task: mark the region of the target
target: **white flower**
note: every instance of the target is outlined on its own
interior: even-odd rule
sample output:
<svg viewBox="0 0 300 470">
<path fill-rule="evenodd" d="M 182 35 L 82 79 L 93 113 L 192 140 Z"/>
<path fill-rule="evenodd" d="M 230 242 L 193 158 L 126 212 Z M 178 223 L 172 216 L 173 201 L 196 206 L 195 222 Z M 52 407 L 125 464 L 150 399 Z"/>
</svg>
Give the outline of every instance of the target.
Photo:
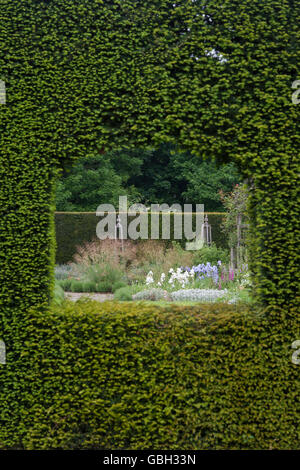
<svg viewBox="0 0 300 470">
<path fill-rule="evenodd" d="M 153 276 L 153 272 L 152 271 L 148 271 L 150 272 L 147 275 L 146 280 L 146 284 L 148 285 L 154 282 Z"/>
</svg>

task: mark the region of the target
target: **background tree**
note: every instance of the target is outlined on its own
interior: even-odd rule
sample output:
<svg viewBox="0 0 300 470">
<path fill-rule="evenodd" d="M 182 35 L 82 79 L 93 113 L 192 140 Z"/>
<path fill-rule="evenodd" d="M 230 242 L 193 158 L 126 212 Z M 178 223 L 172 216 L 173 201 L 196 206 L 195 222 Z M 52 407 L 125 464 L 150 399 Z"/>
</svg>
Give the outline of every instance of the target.
<svg viewBox="0 0 300 470">
<path fill-rule="evenodd" d="M 226 211 L 223 220 L 222 229 L 226 236 L 230 250 L 231 264 L 239 268 L 244 264 L 248 264 L 249 258 L 248 248 L 253 242 L 250 237 L 255 235 L 250 233 L 249 232 L 249 215 L 247 209 L 247 205 L 249 201 L 249 191 L 248 183 L 236 184 L 232 192 L 224 193 L 221 189 L 220 194 L 221 200 Z"/>
<path fill-rule="evenodd" d="M 99 204 L 107 203 L 118 207 L 120 195 L 127 195 L 129 202 L 135 202 L 139 195 L 134 187 L 126 184 L 131 172 L 134 159 L 127 162 L 123 159 L 124 154 L 120 151 L 118 162 L 119 171 L 116 170 L 116 154 L 100 154 L 94 155 L 80 159 L 75 166 L 64 175 L 58 182 L 56 192 L 56 211 L 86 211 L 95 212 Z M 135 168 L 138 172 L 138 159 L 136 159 L 136 164 Z"/>
<path fill-rule="evenodd" d="M 114 151 L 104 155 L 98 154 L 80 159 L 74 167 L 58 181 L 56 196 L 56 210 L 61 211 L 95 211 L 98 205 L 102 203 L 110 203 L 118 207 L 118 195 L 127 195 L 130 204 L 134 202 L 140 202 L 147 205 L 154 203 L 181 204 L 187 203 L 198 204 L 203 203 L 206 211 L 224 211 L 220 198 L 220 190 L 226 192 L 231 191 L 233 187 L 241 178 L 236 167 L 233 163 L 218 166 L 216 162 L 205 160 L 191 154 L 179 152 L 174 145 L 165 144 L 156 149 L 138 149 Z"/>
</svg>

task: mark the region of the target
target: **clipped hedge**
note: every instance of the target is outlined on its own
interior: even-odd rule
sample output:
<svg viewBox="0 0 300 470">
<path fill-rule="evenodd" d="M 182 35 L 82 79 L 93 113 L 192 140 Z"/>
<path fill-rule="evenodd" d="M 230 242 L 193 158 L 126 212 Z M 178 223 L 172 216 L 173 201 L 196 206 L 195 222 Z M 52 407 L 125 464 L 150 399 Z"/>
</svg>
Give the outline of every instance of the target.
<svg viewBox="0 0 300 470">
<path fill-rule="evenodd" d="M 163 308 L 143 303 L 125 303 L 80 301 L 76 303 L 68 302 L 42 315 L 37 311 L 28 312 L 30 323 L 22 338 L 22 357 L 8 352 L 6 387 L 10 387 L 13 392 L 1 405 L 2 425 L 0 429 L 0 448 L 47 449 L 300 449 L 299 380 L 299 367 L 291 362 L 291 343 L 300 333 L 282 312 L 256 313 L 243 307 L 216 304 L 187 307 L 173 305 Z M 16 366 L 22 378 L 22 395 L 15 381 Z"/>
<path fill-rule="evenodd" d="M 112 149 L 157 147 L 163 142 L 175 143 L 178 148 L 199 155 L 215 158 L 220 163 L 235 162 L 244 178 L 251 182 L 250 210 L 254 236 L 251 269 L 255 274 L 255 295 L 266 305 L 295 305 L 295 297 L 299 289 L 299 250 L 295 233 L 299 233 L 298 198 L 300 106 L 293 105 L 291 84 L 300 76 L 298 54 L 300 39 L 298 19 L 300 12 L 300 2 L 275 2 L 271 0 L 237 0 L 207 1 L 204 14 L 202 3 L 185 0 L 177 4 L 170 0 L 149 1 L 119 0 L 108 2 L 101 0 L 54 0 L 50 2 L 27 0 L 25 9 L 23 0 L 2 0 L 0 75 L 6 86 L 6 103 L 0 105 L 0 208 L 0 265 L 1 307 L 7 319 L 18 313 L 22 322 L 22 311 L 30 306 L 49 299 L 53 294 L 53 270 L 54 254 L 53 229 L 54 207 L 52 193 L 59 172 L 69 167 L 76 159 L 95 152 L 102 153 Z M 219 54 L 213 54 L 214 47 L 218 47 Z"/>
<path fill-rule="evenodd" d="M 63 264 L 72 260 L 73 256 L 76 252 L 76 247 L 82 245 L 86 242 L 93 240 L 96 236 L 96 227 L 101 218 L 94 213 L 86 212 L 55 212 L 55 223 L 57 250 L 56 251 L 56 264 Z M 221 213 L 207 213 L 209 222 L 212 227 L 212 238 L 218 247 L 227 248 L 227 238 L 224 234 L 221 229 L 222 220 L 224 215 Z M 174 240 L 173 227 L 173 214 L 170 214 L 170 240 Z M 149 213 L 148 226 L 150 239 L 151 227 L 151 214 Z M 193 230 L 195 230 L 195 214 L 193 217 Z M 184 239 L 179 242 L 184 246 L 186 240 Z M 128 223 L 136 217 L 128 217 Z M 161 221 L 162 215 L 160 215 L 160 232 L 161 230 Z"/>
<path fill-rule="evenodd" d="M 28 314 L 28 308 L 35 305 L 43 312 L 54 294 L 54 189 L 58 172 L 80 157 L 96 151 L 105 152 L 113 148 L 157 146 L 168 141 L 196 154 L 215 157 L 220 162 L 235 161 L 244 177 L 251 181 L 250 211 L 253 236 L 251 263 L 256 297 L 263 305 L 285 308 L 294 329 L 278 321 L 269 310 L 270 323 L 257 323 L 256 336 L 249 335 L 250 349 L 246 348 L 243 335 L 235 345 L 249 361 L 232 368 L 236 382 L 220 376 L 226 355 L 232 358 L 231 330 L 223 337 L 226 345 L 217 356 L 220 364 L 212 367 L 218 387 L 213 389 L 207 375 L 198 393 L 212 392 L 210 403 L 200 425 L 203 446 L 249 440 L 252 444 L 286 447 L 294 444 L 297 434 L 295 371 L 283 358 L 287 358 L 285 346 L 298 329 L 299 285 L 299 142 L 299 107 L 291 103 L 291 83 L 299 78 L 300 2 L 275 2 L 271 0 L 208 0 L 204 15 L 202 2 L 159 0 L 152 1 L 55 0 L 47 2 L 15 0 L 2 0 L 0 28 L 0 72 L 7 89 L 6 104 L 0 105 L 0 334 L 7 347 L 9 361 L 0 371 L 0 441 L 2 446 L 44 445 L 47 440 L 54 446 L 73 443 L 72 426 L 75 435 L 89 434 L 89 411 L 81 406 L 86 392 L 90 406 L 96 406 L 97 391 L 90 400 L 88 384 L 93 384 L 94 375 L 87 375 L 82 383 L 80 401 L 77 395 L 76 379 L 81 377 L 81 357 L 71 340 L 73 333 L 78 343 L 93 333 L 62 315 L 59 327 L 50 315 L 34 317 Z M 110 422 L 113 429 L 118 421 L 127 429 L 126 423 L 117 412 L 119 398 L 109 393 L 101 411 L 114 409 Z M 136 447 L 133 429 L 115 441 L 98 416 L 106 439 L 126 447 L 129 441 Z M 195 418 L 191 412 L 176 439 L 176 447 Z M 140 399 L 150 405 L 154 399 L 154 413 L 159 401 L 147 394 Z M 220 415 L 227 426 L 209 424 Z M 104 329 L 124 331 L 116 322 Z M 150 430 L 160 432 L 159 421 Z M 224 344 L 216 332 L 217 344 Z M 217 46 L 221 56 L 212 53 Z M 62 341 L 64 333 L 71 343 Z M 50 343 L 52 333 L 58 340 Z M 60 433 L 56 441 L 50 436 Z M 218 407 L 211 404 L 217 398 Z M 97 376 L 96 369 L 88 369 Z M 161 439 L 168 439 L 167 431 Z"/>
</svg>

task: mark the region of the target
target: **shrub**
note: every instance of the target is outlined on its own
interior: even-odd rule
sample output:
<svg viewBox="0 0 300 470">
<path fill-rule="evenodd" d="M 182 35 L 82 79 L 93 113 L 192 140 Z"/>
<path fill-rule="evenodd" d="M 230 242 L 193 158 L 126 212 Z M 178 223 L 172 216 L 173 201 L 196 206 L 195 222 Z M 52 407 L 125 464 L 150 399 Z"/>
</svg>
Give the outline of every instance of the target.
<svg viewBox="0 0 300 470">
<path fill-rule="evenodd" d="M 121 242 L 118 240 L 104 239 L 106 240 L 95 239 L 90 242 L 87 242 L 82 245 L 77 246 L 77 250 L 73 258 L 74 261 L 77 265 L 87 267 L 94 265 L 109 265 L 116 268 L 125 267 L 131 263 L 136 257 L 136 244 L 129 240 L 124 240 L 123 245 L 124 251 L 121 250 Z"/>
<path fill-rule="evenodd" d="M 112 285 L 111 281 L 107 280 L 103 280 L 97 283 L 96 282 L 95 292 L 104 293 L 108 292 L 112 292 Z"/>
<path fill-rule="evenodd" d="M 114 267 L 108 264 L 106 265 L 96 265 L 87 267 L 86 274 L 85 278 L 90 281 L 99 283 L 105 282 L 110 284 L 110 289 L 112 289 L 112 286 L 118 282 L 120 282 L 124 276 L 124 274 Z"/>
<path fill-rule="evenodd" d="M 298 379 L 300 367 L 291 363 L 291 342 L 300 337 L 300 329 L 287 319 L 284 311 L 255 312 L 244 306 L 217 304 L 182 306 L 171 304 L 165 309 L 149 303 L 80 301 L 76 303 L 65 301 L 62 307 L 54 307 L 43 314 L 38 310 L 28 312 L 28 328 L 19 339 L 23 342 L 21 361 L 9 352 L 9 363 L 23 372 L 22 395 L 17 392 L 1 403 L 2 420 L 0 447 L 35 449 L 167 449 L 171 450 L 214 449 L 300 449 L 298 401 L 299 397 Z"/>
<path fill-rule="evenodd" d="M 82 283 L 82 291 L 85 292 L 96 292 L 96 283 L 92 281 L 85 281 L 83 282 Z"/>
<path fill-rule="evenodd" d="M 61 304 L 65 298 L 64 291 L 60 285 L 56 282 L 55 284 L 54 291 L 53 304 L 56 305 L 61 305 Z"/>
<path fill-rule="evenodd" d="M 71 291 L 71 287 L 72 279 L 64 279 L 56 282 L 58 283 L 56 284 L 59 284 L 64 291 Z"/>
<path fill-rule="evenodd" d="M 72 292 L 84 292 L 83 285 L 84 284 L 83 281 L 77 280 L 72 278 L 70 287 Z"/>
<path fill-rule="evenodd" d="M 127 285 L 123 282 L 119 282 L 112 284 L 110 280 L 103 280 L 99 282 L 85 280 L 71 279 L 65 279 L 57 282 L 64 291 L 81 292 L 113 292 L 117 289 Z"/>
<path fill-rule="evenodd" d="M 116 291 L 117 290 L 121 288 L 127 287 L 127 284 L 125 282 L 121 281 L 119 281 L 115 282 L 112 286 L 112 292 L 115 293 Z"/>
<path fill-rule="evenodd" d="M 129 285 L 125 287 L 121 287 L 117 289 L 114 293 L 114 299 L 120 301 L 128 301 L 132 300 L 132 290 Z"/>
<path fill-rule="evenodd" d="M 163 299 L 169 300 L 169 294 L 165 290 L 157 288 L 151 288 L 153 289 L 144 290 L 137 293 L 132 296 L 133 301 L 134 300 L 148 300 L 155 301 Z"/>
<path fill-rule="evenodd" d="M 164 242 L 153 240 L 148 240 L 146 241 L 140 241 L 137 247 L 137 252 L 136 256 L 137 258 L 137 262 L 141 264 L 151 264 L 149 265 L 157 264 L 161 262 L 164 256 L 165 252 L 165 246 Z"/>
<path fill-rule="evenodd" d="M 217 265 L 217 262 L 220 261 L 224 264 L 228 264 L 230 260 L 229 250 L 223 249 L 218 247 L 213 243 L 211 246 L 205 245 L 199 250 L 194 252 L 193 263 L 195 265 L 208 262 L 213 265 Z"/>
<path fill-rule="evenodd" d="M 232 192 L 225 194 L 221 189 L 220 191 L 221 199 L 225 209 L 224 217 L 223 222 L 221 226 L 222 231 L 225 233 L 228 240 L 229 247 L 236 247 L 237 243 L 237 216 L 240 214 L 243 218 L 243 223 L 249 222 L 249 216 L 247 212 L 247 203 L 249 196 L 249 189 L 246 184 L 236 184 Z"/>
<path fill-rule="evenodd" d="M 72 266 L 72 273 L 77 276 L 90 283 L 94 283 L 96 289 L 96 284 L 100 285 L 102 292 L 107 291 L 112 292 L 114 284 L 122 282 L 126 279 L 125 270 L 130 261 L 134 255 L 135 251 L 129 243 L 126 244 L 126 251 L 122 252 L 120 250 L 116 245 L 116 241 L 112 240 L 94 240 L 93 242 L 87 243 L 82 247 L 78 247 Z"/>
<path fill-rule="evenodd" d="M 55 279 L 57 280 L 61 280 L 66 279 L 70 276 L 71 270 L 72 269 L 70 265 L 59 265 L 55 266 Z"/>
<path fill-rule="evenodd" d="M 177 291 L 170 293 L 172 300 L 177 301 L 194 301 L 209 302 L 213 302 L 227 295 L 227 290 L 207 289 L 182 289 Z"/>
</svg>

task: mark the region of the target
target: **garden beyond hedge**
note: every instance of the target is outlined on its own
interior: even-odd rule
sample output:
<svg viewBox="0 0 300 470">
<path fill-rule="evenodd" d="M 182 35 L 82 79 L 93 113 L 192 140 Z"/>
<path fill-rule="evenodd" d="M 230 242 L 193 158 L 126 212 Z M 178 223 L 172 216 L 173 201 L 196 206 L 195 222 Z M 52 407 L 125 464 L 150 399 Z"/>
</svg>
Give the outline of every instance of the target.
<svg viewBox="0 0 300 470">
<path fill-rule="evenodd" d="M 55 219 L 56 243 L 57 244 L 56 257 L 56 264 L 64 264 L 72 261 L 73 256 L 76 252 L 76 247 L 80 246 L 87 242 L 92 241 L 96 236 L 96 227 L 101 218 L 93 212 L 55 212 Z M 224 213 L 207 213 L 209 222 L 212 228 L 212 239 L 216 246 L 224 248 L 228 248 L 227 238 L 220 228 L 224 217 Z M 173 214 L 170 214 L 170 222 L 171 234 L 170 241 L 173 241 Z M 151 230 L 151 213 L 149 213 L 149 234 Z M 193 229 L 195 229 L 195 214 L 193 217 Z M 128 221 L 136 218 L 128 216 Z M 181 242 L 184 244 L 186 240 L 184 238 Z M 161 220 L 162 215 L 160 215 L 160 224 Z"/>
</svg>

